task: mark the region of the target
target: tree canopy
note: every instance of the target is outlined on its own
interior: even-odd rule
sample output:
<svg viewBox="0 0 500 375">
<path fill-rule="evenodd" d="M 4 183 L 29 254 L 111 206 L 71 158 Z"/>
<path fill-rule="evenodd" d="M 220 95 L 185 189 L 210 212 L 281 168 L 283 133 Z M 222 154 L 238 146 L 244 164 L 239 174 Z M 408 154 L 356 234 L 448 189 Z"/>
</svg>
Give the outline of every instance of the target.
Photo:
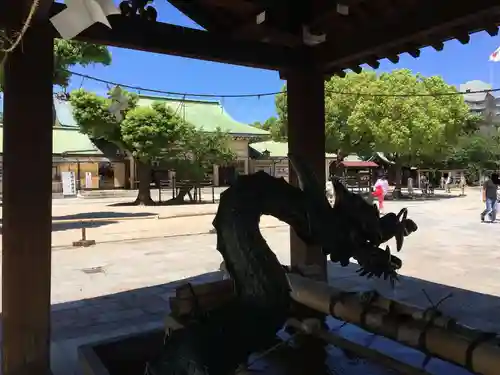
<svg viewBox="0 0 500 375">
<path fill-rule="evenodd" d="M 106 65 L 106 66 L 111 64 L 111 55 L 107 47 L 101 45 L 71 40 L 55 39 L 54 42 L 54 84 L 65 88 L 68 86 L 71 75 L 67 70 L 74 66 L 79 65 L 83 67 L 96 64 Z"/>
<path fill-rule="evenodd" d="M 448 145 L 456 143 L 458 138 L 470 115 L 469 110 L 461 95 L 443 95 L 431 96 L 435 93 L 457 93 L 456 88 L 445 83 L 443 79 L 437 76 L 429 77 L 414 75 L 408 70 L 397 70 L 391 73 L 384 73 L 370 83 L 369 90 L 379 96 L 366 97 L 356 105 L 348 120 L 349 127 L 356 133 L 370 135 L 373 151 L 383 152 L 393 159 L 397 164 L 406 163 L 416 164 L 423 155 L 428 157 L 439 156 Z M 383 96 L 392 93 L 408 94 L 412 96 Z"/>
<path fill-rule="evenodd" d="M 68 86 L 72 74 L 67 71 L 72 67 L 78 65 L 85 67 L 94 64 L 111 65 L 111 54 L 106 46 L 72 40 L 54 39 L 54 72 L 53 83 L 64 88 Z M 2 88 L 3 74 L 3 67 L 0 67 L 0 92 Z"/>
<path fill-rule="evenodd" d="M 450 144 L 444 157 L 440 162 L 441 166 L 452 169 L 465 169 L 467 179 L 473 182 L 476 180 L 482 170 L 493 170 L 498 169 L 500 160 L 500 135 L 497 128 L 489 126 L 483 127 L 483 119 L 479 116 L 471 116 L 455 144 Z"/>
<path fill-rule="evenodd" d="M 345 78 L 333 77 L 325 83 L 325 108 L 326 150 L 344 156 L 350 153 L 368 154 L 378 151 L 385 153 L 396 161 L 414 161 L 424 154 L 429 155 L 438 154 L 443 151 L 447 144 L 456 142 L 462 128 L 468 122 L 469 110 L 461 95 L 447 95 L 431 96 L 435 93 L 455 93 L 457 88 L 447 84 L 440 76 L 424 77 L 418 74 L 414 75 L 410 70 L 402 69 L 378 75 L 372 71 L 364 71 L 360 74 L 348 73 Z M 278 124 L 286 127 L 286 92 L 276 96 L 276 107 L 278 115 Z M 396 97 L 390 94 L 401 94 Z"/>
<path fill-rule="evenodd" d="M 114 144 L 121 150 L 134 157 L 138 165 L 139 183 L 139 195 L 136 202 L 142 204 L 152 204 L 149 188 L 151 180 L 151 165 L 153 161 L 163 161 L 167 166 L 176 170 L 183 178 L 198 181 L 203 177 L 207 166 L 215 164 L 222 164 L 233 159 L 234 155 L 230 149 L 228 135 L 220 131 L 212 133 L 207 133 L 186 122 L 171 108 L 163 102 L 154 102 L 151 107 L 137 106 L 137 94 L 123 92 L 128 99 L 128 105 L 122 113 L 123 119 L 119 121 L 110 110 L 112 100 L 81 89 L 72 92 L 70 96 L 74 117 L 82 132 L 95 139 L 103 139 Z"/>
</svg>

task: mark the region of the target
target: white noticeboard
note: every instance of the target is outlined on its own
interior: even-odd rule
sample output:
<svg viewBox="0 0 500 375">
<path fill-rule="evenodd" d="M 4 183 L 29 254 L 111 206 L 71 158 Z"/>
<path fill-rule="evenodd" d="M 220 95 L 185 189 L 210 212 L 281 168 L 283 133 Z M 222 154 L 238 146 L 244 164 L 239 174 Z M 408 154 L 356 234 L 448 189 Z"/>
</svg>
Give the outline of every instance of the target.
<svg viewBox="0 0 500 375">
<path fill-rule="evenodd" d="M 88 189 L 92 189 L 93 184 L 92 181 L 92 173 L 90 172 L 86 172 L 85 175 L 85 188 Z"/>
<path fill-rule="evenodd" d="M 67 172 L 62 172 L 61 174 L 62 182 L 63 196 L 76 196 L 77 192 L 76 191 L 76 184 L 75 173 L 71 171 Z"/>
</svg>

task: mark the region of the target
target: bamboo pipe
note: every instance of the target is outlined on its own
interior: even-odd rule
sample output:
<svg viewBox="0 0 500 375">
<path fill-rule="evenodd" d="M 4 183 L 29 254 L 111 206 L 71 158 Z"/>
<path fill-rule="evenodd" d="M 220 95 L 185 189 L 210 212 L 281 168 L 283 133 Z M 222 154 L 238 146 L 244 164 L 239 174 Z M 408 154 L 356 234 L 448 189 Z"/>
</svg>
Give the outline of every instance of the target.
<svg viewBox="0 0 500 375">
<path fill-rule="evenodd" d="M 428 372 L 422 369 L 418 369 L 410 365 L 389 356 L 381 352 L 353 342 L 338 335 L 320 328 L 311 330 L 297 319 L 289 319 L 287 322 L 287 326 L 291 327 L 301 332 L 312 335 L 324 341 L 337 347 L 354 353 L 370 361 L 378 363 L 383 366 L 394 370 L 403 375 L 428 375 Z"/>
<path fill-rule="evenodd" d="M 235 297 L 234 286 L 234 282 L 231 280 L 221 280 L 202 284 L 191 284 L 187 283 L 176 288 L 176 296 L 169 299 L 170 308 L 173 315 L 180 317 L 181 316 L 187 316 L 197 311 L 206 311 L 214 309 L 229 301 Z"/>
<path fill-rule="evenodd" d="M 288 274 L 292 299 L 313 309 L 361 327 L 366 330 L 394 340 L 413 348 L 424 351 L 431 355 L 469 369 L 473 372 L 484 375 L 498 375 L 500 367 L 500 347 L 489 341 L 476 341 L 479 337 L 472 338 L 463 333 L 473 332 L 465 328 L 458 330 L 436 326 L 433 322 L 420 319 L 416 319 L 412 316 L 399 314 L 395 311 L 389 311 L 380 307 L 362 302 L 357 293 L 347 293 L 331 287 L 324 283 L 315 281 L 293 274 Z"/>
</svg>

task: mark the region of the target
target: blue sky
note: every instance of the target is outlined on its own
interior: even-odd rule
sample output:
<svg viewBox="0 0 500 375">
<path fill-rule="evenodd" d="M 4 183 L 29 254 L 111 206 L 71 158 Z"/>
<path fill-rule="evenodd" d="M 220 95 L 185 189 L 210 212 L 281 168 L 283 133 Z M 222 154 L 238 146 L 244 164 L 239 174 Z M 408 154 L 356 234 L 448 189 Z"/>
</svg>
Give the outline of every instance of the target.
<svg viewBox="0 0 500 375">
<path fill-rule="evenodd" d="M 108 67 L 89 67 L 84 69 L 75 67 L 75 71 L 126 84 L 169 91 L 194 93 L 227 94 L 253 93 L 279 91 L 283 83 L 276 72 L 202 61 L 115 48 L 111 48 L 113 63 Z M 490 72 L 493 68 L 494 86 L 500 88 L 500 63 L 490 63 L 488 57 L 500 44 L 500 36 L 492 37 L 485 33 L 473 34 L 469 45 L 462 45 L 457 41 L 449 41 L 442 52 L 437 52 L 430 48 L 423 49 L 420 58 L 415 59 L 406 54 L 401 55 L 399 64 L 395 65 L 386 60 L 381 61 L 380 71 L 388 71 L 398 68 L 407 68 L 425 75 L 441 75 L 448 83 L 456 85 L 474 79 L 490 82 Z M 274 97 L 223 99 L 223 104 L 228 113 L 241 122 L 250 123 L 257 120 L 262 121 L 275 113 Z M 160 21 L 190 27 L 199 27 L 167 2 L 156 2 Z M 108 91 L 105 85 L 80 78 L 73 78 L 71 88 L 83 87 L 101 93 Z"/>
</svg>

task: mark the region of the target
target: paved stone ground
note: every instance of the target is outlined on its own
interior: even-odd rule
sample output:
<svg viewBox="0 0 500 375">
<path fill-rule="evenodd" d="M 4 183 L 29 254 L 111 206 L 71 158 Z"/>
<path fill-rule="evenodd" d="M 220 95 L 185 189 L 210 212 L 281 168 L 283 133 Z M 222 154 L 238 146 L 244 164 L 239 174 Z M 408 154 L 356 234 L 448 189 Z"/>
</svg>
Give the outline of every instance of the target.
<svg viewBox="0 0 500 375">
<path fill-rule="evenodd" d="M 158 238 L 170 227 L 169 237 L 146 240 L 128 241 L 126 236 L 117 234 L 115 241 L 84 249 L 64 247 L 55 248 L 53 256 L 53 370 L 55 375 L 78 373 L 76 349 L 79 345 L 106 338 L 162 326 L 162 319 L 168 309 L 168 299 L 180 279 L 201 275 L 196 281 L 205 281 L 221 276 L 213 273 L 222 259 L 215 249 L 215 235 L 190 235 L 197 224 L 209 227 L 212 216 L 198 216 L 207 220 L 202 223 L 192 218 L 158 220 L 158 227 Z M 355 266 L 342 269 L 332 265 L 330 269 L 330 283 L 352 290 L 374 288 L 391 297 L 424 306 L 429 306 L 422 289 L 425 289 L 435 302 L 452 291 L 454 296 L 442 305 L 444 312 L 478 328 L 500 331 L 500 280 L 499 276 L 500 262 L 499 242 L 500 228 L 499 224 L 480 224 L 478 215 L 482 207 L 478 194 L 474 192 L 467 197 L 427 201 L 387 202 L 387 210 L 396 210 L 403 206 L 409 207 L 410 215 L 419 225 L 420 230 L 406 240 L 401 256 L 405 264 L 401 273 L 406 276 L 394 291 L 381 281 L 369 281 L 354 274 Z M 289 243 L 287 226 L 263 229 L 264 236 L 283 263 L 289 263 Z M 110 236 L 113 231 L 124 233 L 122 225 L 151 226 L 152 220 L 131 220 L 126 222 L 115 223 L 104 227 Z"/>
</svg>

